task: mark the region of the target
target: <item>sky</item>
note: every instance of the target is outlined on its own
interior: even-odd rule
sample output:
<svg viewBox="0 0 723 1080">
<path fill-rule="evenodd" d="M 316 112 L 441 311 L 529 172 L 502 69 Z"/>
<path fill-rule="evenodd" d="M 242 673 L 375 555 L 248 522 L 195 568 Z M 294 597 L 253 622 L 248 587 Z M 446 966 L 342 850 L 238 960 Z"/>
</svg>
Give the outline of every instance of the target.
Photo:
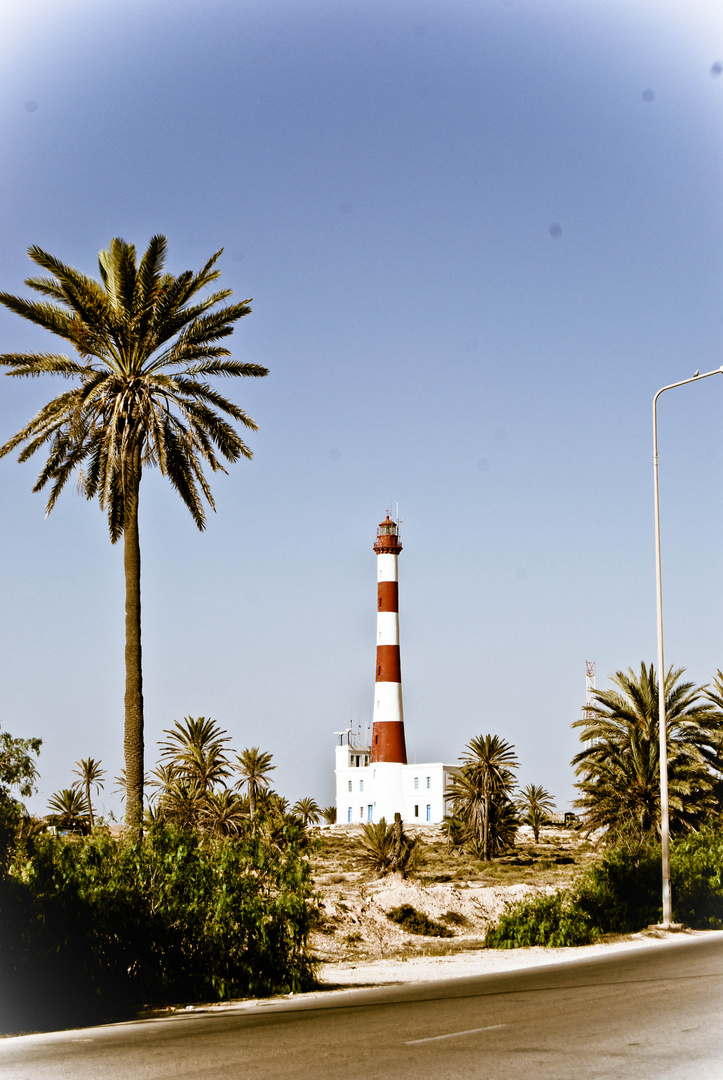
<svg viewBox="0 0 723 1080">
<path fill-rule="evenodd" d="M 0 45 L 0 290 L 25 295 L 31 243 L 97 277 L 97 253 L 118 235 L 143 250 L 155 232 L 169 237 L 168 270 L 198 269 L 221 246 L 221 284 L 254 303 L 230 340 L 235 357 L 269 367 L 269 377 L 223 385 L 259 424 L 248 440 L 255 457 L 212 479 L 217 508 L 202 535 L 164 478 L 149 472 L 142 484 L 143 630 L 147 765 L 154 765 L 162 732 L 184 716 L 210 716 L 229 732 L 235 751 L 255 745 L 273 754 L 275 788 L 292 801 L 310 794 L 323 806 L 333 801 L 334 731 L 370 722 L 375 668 L 376 528 L 388 509 L 401 518 L 400 617 L 406 736 L 410 761 L 457 761 L 471 738 L 489 731 L 515 744 L 521 784 L 542 784 L 565 810 L 575 797 L 573 769 L 587 661 L 595 661 L 600 690 L 614 672 L 655 661 L 656 643 L 651 406 L 658 388 L 723 365 L 723 9 L 713 0 L 181 0 L 12 2 Z M 74 761 L 99 758 L 108 775 L 99 808 L 123 813 L 113 779 L 123 766 L 123 548 L 111 545 L 103 512 L 67 488 L 49 518 L 32 486 L 43 459 L 20 465 L 9 455 L 0 462 L 0 727 L 19 737 L 42 737 L 39 788 L 30 808 L 42 814 L 52 793 L 72 784 Z M 713 378 L 663 394 L 658 408 L 666 661 L 702 685 L 723 665 L 722 379 Z M 0 442 L 6 441 L 64 386 L 49 379 L 0 382 Z M 0 309 L 0 352 L 55 350 L 51 337 Z"/>
</svg>

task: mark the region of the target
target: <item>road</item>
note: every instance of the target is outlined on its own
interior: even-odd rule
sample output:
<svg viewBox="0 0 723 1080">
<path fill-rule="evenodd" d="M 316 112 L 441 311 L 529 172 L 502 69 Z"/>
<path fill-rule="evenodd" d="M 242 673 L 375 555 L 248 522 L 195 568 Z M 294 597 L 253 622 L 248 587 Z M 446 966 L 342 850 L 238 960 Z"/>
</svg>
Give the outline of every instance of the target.
<svg viewBox="0 0 723 1080">
<path fill-rule="evenodd" d="M 223 1011 L 181 1013 L 161 1019 L 0 1040 L 0 1078 L 8 1080 L 298 1080 L 581 1080 L 723 1080 L 723 934 L 718 934 L 556 966 L 422 985 L 387 987 L 306 996 L 263 1004 L 246 1003 Z"/>
</svg>

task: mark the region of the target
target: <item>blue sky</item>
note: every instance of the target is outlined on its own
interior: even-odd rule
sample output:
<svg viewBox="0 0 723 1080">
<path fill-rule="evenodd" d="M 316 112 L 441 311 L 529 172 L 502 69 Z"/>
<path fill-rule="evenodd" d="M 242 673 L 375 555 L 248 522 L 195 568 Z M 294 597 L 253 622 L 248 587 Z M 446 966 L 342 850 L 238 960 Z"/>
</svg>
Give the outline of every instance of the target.
<svg viewBox="0 0 723 1080">
<path fill-rule="evenodd" d="M 596 660 L 598 678 L 655 657 L 651 402 L 659 386 L 723 364 L 723 73 L 723 17 L 719 5 L 701 0 L 500 0 L 285 2 L 140 3 L 32 2 L 14 6 L 0 48 L 1 195 L 0 289 L 23 293 L 31 242 L 94 275 L 97 252 L 118 234 L 143 249 L 153 232 L 169 237 L 169 270 L 196 268 L 223 245 L 222 282 L 254 307 L 232 338 L 236 356 L 269 366 L 270 376 L 235 386 L 236 397 L 258 422 L 253 457 L 213 483 L 218 510 L 201 536 L 170 487 L 150 473 L 143 481 L 142 527 L 147 758 L 151 765 L 162 730 L 184 715 L 210 715 L 231 733 L 235 748 L 258 745 L 274 754 L 277 787 L 292 800 L 311 793 L 324 805 L 333 799 L 333 731 L 370 718 L 374 673 L 375 528 L 389 506 L 403 517 L 400 569 L 401 636 L 407 743 L 412 759 L 455 761 L 471 737 L 493 731 L 516 744 L 522 783 L 542 783 L 565 808 L 573 796 L 574 721 L 584 700 L 585 660 Z M 39 812 L 82 757 L 101 758 L 110 778 L 122 767 L 123 603 L 121 548 L 111 547 L 100 509 L 67 492 L 48 519 L 32 485 L 41 461 L 21 466 L 9 457 L 0 462 L 1 727 L 43 739 Z M 659 409 L 666 658 L 703 683 L 722 665 L 721 378 L 665 394 Z M 0 398 L 0 440 L 12 435 L 59 386 L 6 380 Z M 50 338 L 2 310 L 1 350 L 48 349 Z M 100 802 L 120 812 L 109 784 Z"/>
</svg>

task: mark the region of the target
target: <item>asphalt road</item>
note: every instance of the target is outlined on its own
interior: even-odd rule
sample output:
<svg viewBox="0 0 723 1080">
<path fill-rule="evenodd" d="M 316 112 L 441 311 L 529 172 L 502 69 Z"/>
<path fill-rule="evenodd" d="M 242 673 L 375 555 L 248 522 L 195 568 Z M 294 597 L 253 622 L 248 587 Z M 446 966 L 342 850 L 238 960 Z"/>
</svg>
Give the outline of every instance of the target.
<svg viewBox="0 0 723 1080">
<path fill-rule="evenodd" d="M 5 1080 L 258 1080 L 467 1080 L 711 1080 L 723 1080 L 723 934 L 555 966 L 414 986 L 376 988 L 239 1006 L 230 1010 L 174 1014 L 168 1018 L 0 1040 L 0 1077 Z"/>
</svg>

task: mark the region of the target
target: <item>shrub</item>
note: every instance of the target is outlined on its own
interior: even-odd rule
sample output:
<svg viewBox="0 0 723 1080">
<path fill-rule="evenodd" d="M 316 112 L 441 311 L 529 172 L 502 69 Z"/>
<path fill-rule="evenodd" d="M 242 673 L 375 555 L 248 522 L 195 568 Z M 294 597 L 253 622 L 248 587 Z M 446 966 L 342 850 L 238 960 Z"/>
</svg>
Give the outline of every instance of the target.
<svg viewBox="0 0 723 1080">
<path fill-rule="evenodd" d="M 492 948 L 515 948 L 535 946 L 559 947 L 589 944 L 593 939 L 595 932 L 586 913 L 578 908 L 569 896 L 559 891 L 551 896 L 541 896 L 516 903 L 499 920 L 498 924 L 487 932 L 484 946 Z"/>
<path fill-rule="evenodd" d="M 404 904 L 399 907 L 391 909 L 387 912 L 387 917 L 408 932 L 420 935 L 446 938 L 454 936 L 452 931 L 447 927 L 431 919 L 425 914 L 416 910 L 411 904 Z"/>
<path fill-rule="evenodd" d="M 30 858 L 0 881 L 0 999 L 13 1005 L 3 1010 L 5 1030 L 83 1022 L 130 1014 L 142 1004 L 208 1000 L 302 990 L 313 984 L 313 967 L 306 950 L 310 921 L 311 880 L 307 861 L 300 856 L 298 830 L 289 825 L 281 843 L 268 844 L 250 825 L 241 838 L 214 840 L 176 826 L 160 825 L 150 829 L 142 841 L 116 840 L 101 832 L 87 838 L 39 838 Z"/>
<path fill-rule="evenodd" d="M 603 933 L 631 933 L 662 919 L 661 881 L 661 849 L 653 844 L 611 849 L 599 865 L 591 867 L 579 878 L 572 891 L 515 904 L 488 933 L 484 942 L 490 947 L 512 948 L 535 944 L 548 946 L 584 944 Z M 693 928 L 706 929 L 723 928 L 723 831 L 710 827 L 671 843 L 671 887 L 675 919 Z"/>
<path fill-rule="evenodd" d="M 697 833 L 676 841 L 672 847 L 671 866 L 671 888 L 676 919 L 694 928 L 705 929 L 723 929 L 723 833 L 720 829 L 706 828 Z"/>
</svg>

